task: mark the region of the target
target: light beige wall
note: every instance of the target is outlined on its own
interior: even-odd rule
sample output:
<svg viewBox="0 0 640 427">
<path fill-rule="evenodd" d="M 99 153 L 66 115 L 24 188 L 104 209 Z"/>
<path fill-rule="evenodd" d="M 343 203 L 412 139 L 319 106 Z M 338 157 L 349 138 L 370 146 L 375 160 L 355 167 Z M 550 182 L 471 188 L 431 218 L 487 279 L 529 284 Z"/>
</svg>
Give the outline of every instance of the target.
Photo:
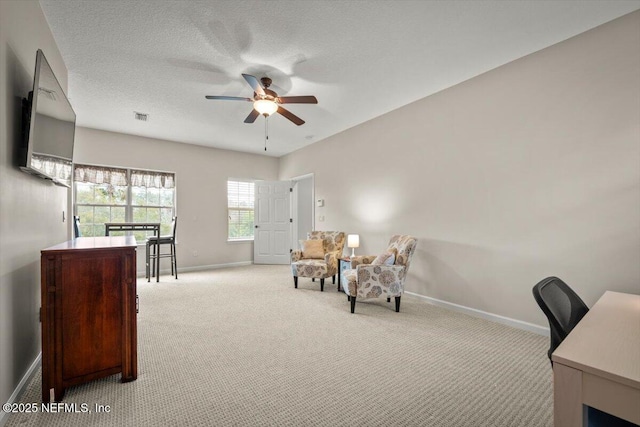
<svg viewBox="0 0 640 427">
<path fill-rule="evenodd" d="M 361 234 L 360 254 L 381 252 L 391 233 L 406 233 L 418 236 L 419 243 L 405 289 L 423 295 L 546 327 L 546 320 L 532 298 L 531 289 L 536 282 L 549 275 L 561 276 L 591 306 L 607 289 L 640 294 L 640 12 L 634 13 L 518 60 L 281 158 L 280 179 L 315 172 L 316 198 L 325 198 L 325 207 L 316 209 L 316 227 Z M 325 222 L 318 222 L 318 215 L 325 215 Z"/>
<path fill-rule="evenodd" d="M 14 159 L 21 134 L 21 100 L 32 88 L 37 48 L 42 49 L 63 89 L 67 89 L 67 71 L 38 1 L 0 1 L 0 246 L 0 402 L 6 402 L 40 351 L 40 324 L 37 319 L 40 303 L 40 250 L 67 239 L 67 224 L 62 222 L 62 212 L 67 209 L 68 190 L 22 172 L 15 166 Z"/>
<path fill-rule="evenodd" d="M 178 217 L 177 240 L 178 268 L 199 267 L 253 261 L 253 242 L 227 242 L 227 178 L 248 178 L 270 180 L 277 179 L 278 159 L 264 156 L 209 148 L 123 134 L 77 127 L 73 162 L 169 171 L 176 173 L 177 189 L 177 201 L 176 212 Z M 144 248 L 138 250 L 138 272 L 144 271 Z M 162 266 L 169 268 L 168 262 Z"/>
</svg>

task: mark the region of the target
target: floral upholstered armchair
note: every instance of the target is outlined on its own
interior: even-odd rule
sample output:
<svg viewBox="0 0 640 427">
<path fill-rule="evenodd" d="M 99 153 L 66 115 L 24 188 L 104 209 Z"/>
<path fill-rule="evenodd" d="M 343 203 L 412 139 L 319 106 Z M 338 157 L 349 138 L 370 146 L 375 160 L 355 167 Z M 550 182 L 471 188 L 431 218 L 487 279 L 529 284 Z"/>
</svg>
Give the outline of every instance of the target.
<svg viewBox="0 0 640 427">
<path fill-rule="evenodd" d="M 395 235 L 391 237 L 386 253 L 376 256 L 360 256 L 352 257 L 351 262 L 352 269 L 344 271 L 342 276 L 344 290 L 351 303 L 351 313 L 354 313 L 356 299 L 364 299 L 386 297 L 389 303 L 391 297 L 395 297 L 395 310 L 399 313 L 401 295 L 404 290 L 404 283 L 417 242 L 416 238 L 408 235 Z"/>
<path fill-rule="evenodd" d="M 335 277 L 338 272 L 338 260 L 342 255 L 345 242 L 345 233 L 332 231 L 313 231 L 308 234 L 308 240 L 302 242 L 303 246 L 302 250 L 296 250 L 291 252 L 291 265 L 294 281 L 294 287 L 298 288 L 298 277 L 306 277 L 314 279 L 319 278 L 320 282 L 321 291 L 324 291 L 324 279 L 328 277 L 333 277 L 333 283 L 335 283 Z"/>
</svg>

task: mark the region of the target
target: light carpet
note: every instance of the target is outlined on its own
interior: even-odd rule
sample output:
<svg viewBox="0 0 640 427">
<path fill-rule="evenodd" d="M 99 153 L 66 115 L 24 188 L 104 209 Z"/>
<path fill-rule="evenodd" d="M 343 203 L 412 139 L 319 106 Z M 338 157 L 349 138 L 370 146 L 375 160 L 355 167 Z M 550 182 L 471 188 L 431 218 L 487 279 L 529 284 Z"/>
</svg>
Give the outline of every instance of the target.
<svg viewBox="0 0 640 427">
<path fill-rule="evenodd" d="M 549 338 L 434 306 L 414 297 L 404 296 L 399 314 L 386 299 L 358 301 L 355 314 L 351 314 L 346 296 L 328 281 L 322 293 L 317 282 L 300 278 L 299 289 L 294 289 L 289 266 L 251 266 L 180 274 L 178 281 L 166 274 L 159 283 L 139 279 L 140 312 L 138 316 L 138 380 L 120 384 L 118 375 L 67 389 L 64 403 L 109 405 L 110 413 L 12 414 L 6 426 L 419 426 L 453 427 L 460 426 L 552 426 L 552 399 L 551 368 L 546 354 Z M 35 374 L 20 402 L 40 402 L 41 372 Z"/>
</svg>

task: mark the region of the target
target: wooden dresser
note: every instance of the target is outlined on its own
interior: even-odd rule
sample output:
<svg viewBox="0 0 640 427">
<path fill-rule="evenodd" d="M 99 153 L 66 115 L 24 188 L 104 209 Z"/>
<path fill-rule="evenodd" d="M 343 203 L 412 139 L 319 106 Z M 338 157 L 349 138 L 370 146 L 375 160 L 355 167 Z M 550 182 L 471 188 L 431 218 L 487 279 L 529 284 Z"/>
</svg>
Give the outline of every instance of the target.
<svg viewBox="0 0 640 427">
<path fill-rule="evenodd" d="M 136 242 L 134 236 L 120 237 L 82 237 L 42 250 L 41 255 L 42 387 L 42 402 L 61 401 L 67 387 L 119 373 L 124 383 L 137 379 L 136 274 Z"/>
</svg>

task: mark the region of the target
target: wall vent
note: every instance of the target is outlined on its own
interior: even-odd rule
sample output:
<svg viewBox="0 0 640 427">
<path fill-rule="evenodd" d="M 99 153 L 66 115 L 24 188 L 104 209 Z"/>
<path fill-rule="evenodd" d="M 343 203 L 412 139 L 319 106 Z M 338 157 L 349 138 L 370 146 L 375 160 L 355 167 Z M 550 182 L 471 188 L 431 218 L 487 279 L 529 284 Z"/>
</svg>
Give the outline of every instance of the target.
<svg viewBox="0 0 640 427">
<path fill-rule="evenodd" d="M 144 113 L 136 112 L 134 110 L 134 117 L 136 120 L 143 121 L 148 121 L 148 114 Z"/>
</svg>

